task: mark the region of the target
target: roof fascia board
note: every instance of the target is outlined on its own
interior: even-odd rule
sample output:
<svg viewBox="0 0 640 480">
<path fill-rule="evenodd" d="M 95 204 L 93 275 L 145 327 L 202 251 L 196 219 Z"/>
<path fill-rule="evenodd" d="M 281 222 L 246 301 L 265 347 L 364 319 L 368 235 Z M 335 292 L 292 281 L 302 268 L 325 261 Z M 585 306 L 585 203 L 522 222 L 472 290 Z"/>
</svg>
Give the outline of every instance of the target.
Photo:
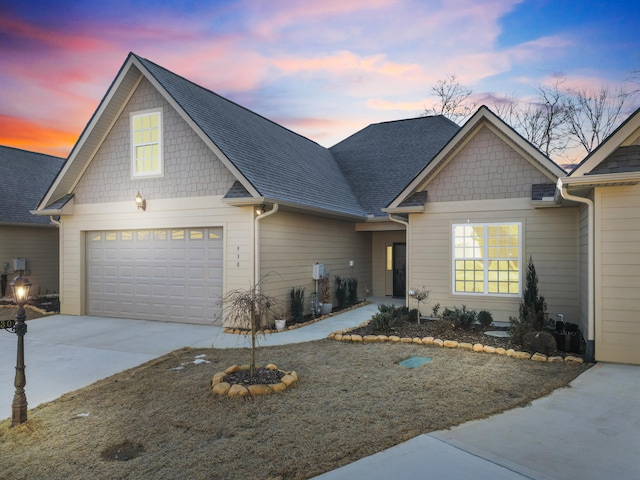
<svg viewBox="0 0 640 480">
<path fill-rule="evenodd" d="M 640 109 L 638 109 L 612 134 L 599 146 L 581 163 L 570 173 L 570 177 L 576 177 L 586 175 L 601 163 L 605 159 L 610 155 L 630 137 L 640 129 Z"/>
<path fill-rule="evenodd" d="M 138 59 L 134 57 L 134 61 L 136 65 L 144 75 L 163 96 L 168 102 L 181 116 L 186 123 L 192 128 L 205 144 L 209 147 L 225 166 L 253 197 L 259 197 L 260 193 L 256 189 L 251 183 L 208 136 L 204 132 L 185 111 L 182 107 L 166 90 L 158 81 L 144 66 Z"/>
<path fill-rule="evenodd" d="M 51 198 L 72 165 L 77 160 L 79 153 L 107 108 L 125 77 L 128 74 L 133 62 L 133 56 L 130 55 L 103 99 L 91 119 L 89 123 L 74 146 L 70 155 L 59 173 L 47 192 L 35 209 L 40 210 L 50 202 Z M 88 165 L 95 154 L 95 150 L 91 155 L 82 171 L 83 174 Z M 108 134 L 119 115 L 117 115 L 107 130 Z M 74 189 L 82 175 L 80 175 L 73 183 Z M 128 100 L 135 90 L 134 87 L 127 98 Z M 119 114 L 126 104 L 126 101 L 119 110 Z M 99 143 L 100 146 L 104 140 L 104 138 Z M 140 79 L 136 84 L 136 87 L 139 83 Z"/>
<path fill-rule="evenodd" d="M 231 206 L 249 206 L 266 203 L 267 204 L 279 204 L 280 208 L 291 209 L 321 216 L 325 216 L 350 220 L 365 221 L 365 217 L 358 215 L 345 213 L 301 204 L 293 202 L 286 201 L 265 197 L 256 197 L 232 198 L 223 198 L 222 202 Z"/>
<path fill-rule="evenodd" d="M 393 214 L 397 214 L 420 213 L 424 213 L 424 205 L 420 206 L 403 207 L 385 208 L 381 209 L 383 213 Z"/>
<path fill-rule="evenodd" d="M 640 172 L 625 172 L 623 173 L 615 173 L 595 175 L 584 175 L 576 177 L 566 177 L 558 179 L 558 188 L 561 189 L 563 184 L 568 187 L 572 186 L 577 187 L 594 187 L 600 185 L 609 185 L 613 184 L 626 185 L 634 185 L 640 183 Z"/>
</svg>

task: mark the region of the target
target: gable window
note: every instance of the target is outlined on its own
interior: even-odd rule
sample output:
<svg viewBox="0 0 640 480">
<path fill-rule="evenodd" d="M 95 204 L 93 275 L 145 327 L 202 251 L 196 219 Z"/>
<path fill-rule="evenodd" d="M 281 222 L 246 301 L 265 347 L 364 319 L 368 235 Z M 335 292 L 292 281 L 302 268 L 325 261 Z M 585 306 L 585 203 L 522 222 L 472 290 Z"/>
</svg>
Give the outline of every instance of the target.
<svg viewBox="0 0 640 480">
<path fill-rule="evenodd" d="M 132 161 L 132 169 L 133 177 L 144 177 L 161 176 L 163 172 L 162 145 L 162 113 L 160 110 L 131 114 Z"/>
<path fill-rule="evenodd" d="M 521 296 L 521 287 L 522 223 L 487 223 L 485 224 L 454 224 L 452 233 L 453 241 L 453 294 L 478 294 L 503 296 Z"/>
</svg>

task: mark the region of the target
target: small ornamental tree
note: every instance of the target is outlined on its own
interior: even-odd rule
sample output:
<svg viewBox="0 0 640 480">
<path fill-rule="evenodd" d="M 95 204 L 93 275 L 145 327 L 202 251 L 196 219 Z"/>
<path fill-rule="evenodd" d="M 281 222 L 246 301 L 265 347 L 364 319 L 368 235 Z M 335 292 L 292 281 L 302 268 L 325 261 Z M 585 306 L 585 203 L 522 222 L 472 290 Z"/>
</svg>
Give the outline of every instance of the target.
<svg viewBox="0 0 640 480">
<path fill-rule="evenodd" d="M 548 318 L 547 307 L 544 297 L 540 296 L 537 285 L 538 280 L 535 268 L 531 256 L 527 267 L 526 281 L 526 285 L 522 300 L 520 304 L 518 317 L 510 317 L 510 321 L 511 325 L 509 331 L 513 339 L 521 343 L 524 334 L 531 331 L 539 331 L 543 330 Z"/>
<path fill-rule="evenodd" d="M 256 362 L 257 338 L 258 332 L 261 328 L 268 324 L 269 317 L 275 307 L 280 308 L 277 304 L 278 300 L 265 294 L 262 290 L 260 283 L 252 286 L 248 289 L 238 289 L 227 292 L 222 298 L 223 309 L 226 315 L 226 322 L 237 327 L 248 330 L 251 337 L 251 352 L 250 373 L 251 377 L 255 376 Z"/>
</svg>

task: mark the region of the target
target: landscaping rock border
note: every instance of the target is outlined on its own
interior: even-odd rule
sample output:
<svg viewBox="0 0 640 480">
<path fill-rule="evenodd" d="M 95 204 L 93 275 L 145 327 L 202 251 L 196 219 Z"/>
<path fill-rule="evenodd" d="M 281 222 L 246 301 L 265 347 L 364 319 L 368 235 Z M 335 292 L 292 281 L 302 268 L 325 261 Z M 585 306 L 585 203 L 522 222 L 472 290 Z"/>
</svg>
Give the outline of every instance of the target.
<svg viewBox="0 0 640 480">
<path fill-rule="evenodd" d="M 364 342 L 385 342 L 406 343 L 428 345 L 443 348 L 456 348 L 466 350 L 477 353 L 485 353 L 503 355 L 516 359 L 529 360 L 544 362 L 562 362 L 583 364 L 584 360 L 581 357 L 568 355 L 564 357 L 558 356 L 553 356 L 549 357 L 540 353 L 532 353 L 510 349 L 499 348 L 478 343 L 474 344 L 459 342 L 452 340 L 444 340 L 432 337 L 415 338 L 380 335 L 369 335 L 363 336 L 355 334 L 350 334 L 351 329 L 334 331 L 328 335 L 328 339 L 339 341 L 355 343 Z"/>
<path fill-rule="evenodd" d="M 268 364 L 265 368 L 282 372 L 284 375 L 279 383 L 273 384 L 259 384 L 246 386 L 237 384 L 232 385 L 223 381 L 226 376 L 236 372 L 250 369 L 250 365 L 244 365 L 240 366 L 236 365 L 231 366 L 224 371 L 214 374 L 212 381 L 212 392 L 216 395 L 225 395 L 231 397 L 241 397 L 265 395 L 281 392 L 298 383 L 298 376 L 295 371 L 287 372 L 278 369 L 276 365 L 272 364 Z M 256 369 L 264 367 L 256 365 Z"/>
</svg>

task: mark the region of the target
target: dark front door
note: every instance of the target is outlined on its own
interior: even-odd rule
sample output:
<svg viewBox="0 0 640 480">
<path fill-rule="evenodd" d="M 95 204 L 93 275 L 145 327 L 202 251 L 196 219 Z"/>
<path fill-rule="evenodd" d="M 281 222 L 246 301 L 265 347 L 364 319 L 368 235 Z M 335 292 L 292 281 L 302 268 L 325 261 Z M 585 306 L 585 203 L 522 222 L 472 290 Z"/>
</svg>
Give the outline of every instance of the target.
<svg viewBox="0 0 640 480">
<path fill-rule="evenodd" d="M 406 293 L 406 243 L 393 243 L 393 297 L 405 297 Z"/>
</svg>

